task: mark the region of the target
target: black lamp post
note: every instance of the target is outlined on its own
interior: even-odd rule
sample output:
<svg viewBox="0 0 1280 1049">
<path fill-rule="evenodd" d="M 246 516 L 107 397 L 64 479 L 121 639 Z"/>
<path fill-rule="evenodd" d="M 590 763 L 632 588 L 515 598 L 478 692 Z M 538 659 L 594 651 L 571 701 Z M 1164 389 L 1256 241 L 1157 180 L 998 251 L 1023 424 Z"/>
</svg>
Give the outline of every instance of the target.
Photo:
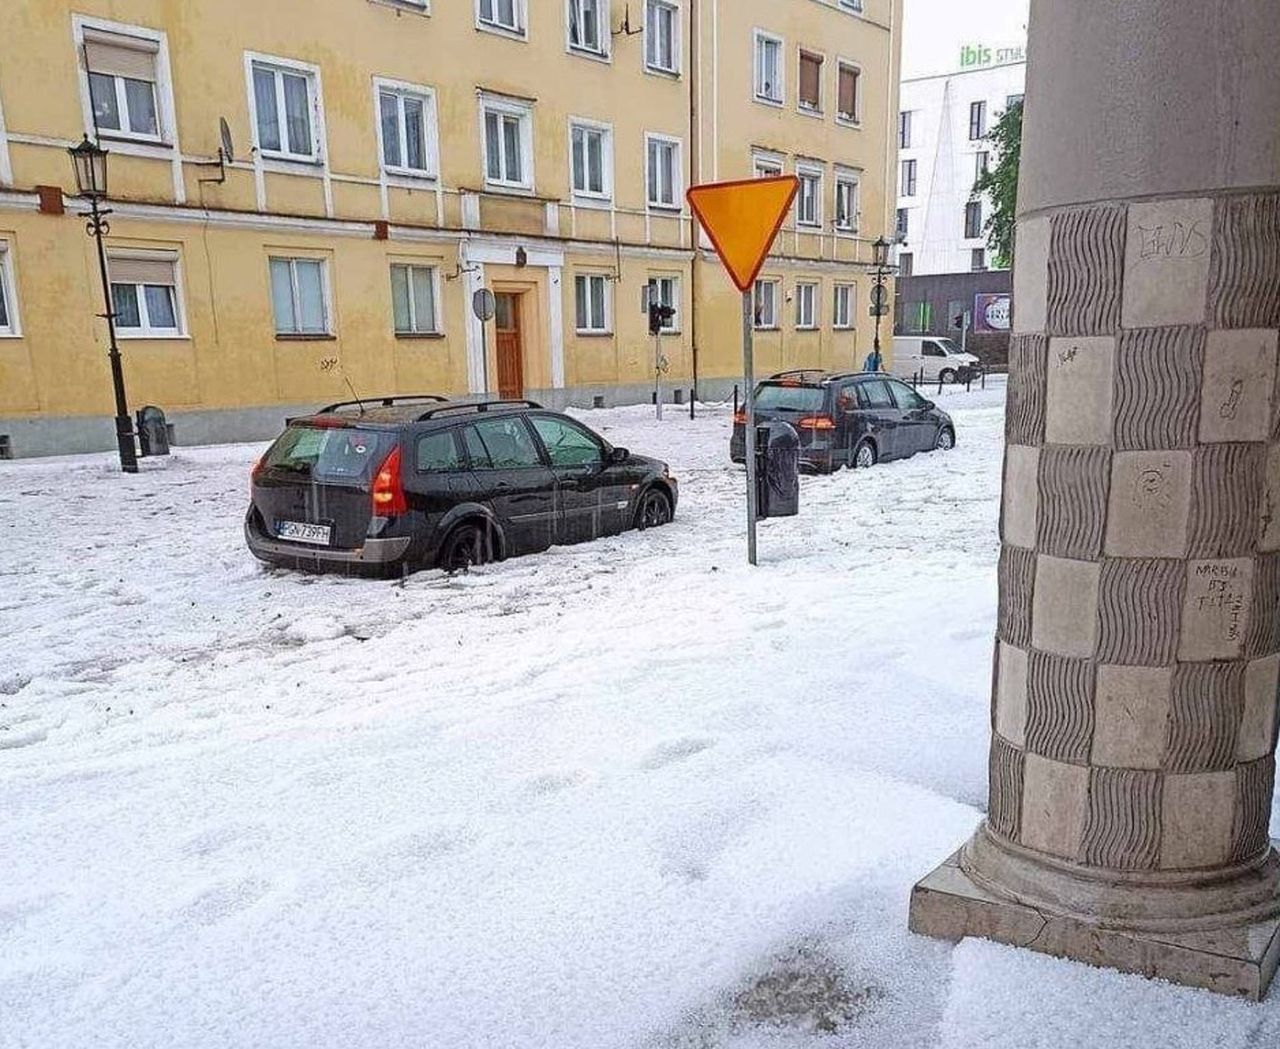
<svg viewBox="0 0 1280 1049">
<path fill-rule="evenodd" d="M 103 316 L 107 323 L 109 340 L 109 352 L 115 407 L 115 422 L 121 469 L 128 473 L 136 473 L 138 469 L 133 430 L 129 414 L 120 354 L 116 335 L 115 314 L 109 279 L 103 238 L 109 233 L 109 224 L 105 218 L 112 211 L 99 207 L 99 202 L 107 196 L 107 151 L 85 137 L 81 143 L 68 151 L 72 161 L 78 194 L 89 201 L 89 211 L 80 214 L 87 219 L 86 230 L 96 241 L 105 310 Z"/>
<path fill-rule="evenodd" d="M 877 371 L 883 368 L 881 346 L 881 318 L 886 311 L 887 297 L 885 278 L 892 270 L 888 263 L 890 243 L 881 235 L 872 245 L 875 280 L 873 294 L 873 306 L 875 313 L 874 353 L 877 363 Z"/>
</svg>

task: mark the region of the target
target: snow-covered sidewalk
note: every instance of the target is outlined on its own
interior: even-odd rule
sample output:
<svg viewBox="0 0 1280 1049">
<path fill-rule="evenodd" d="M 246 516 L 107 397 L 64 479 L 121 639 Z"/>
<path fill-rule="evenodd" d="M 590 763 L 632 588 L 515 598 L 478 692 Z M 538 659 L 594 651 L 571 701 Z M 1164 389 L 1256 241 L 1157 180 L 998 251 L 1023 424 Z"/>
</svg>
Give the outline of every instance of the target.
<svg viewBox="0 0 1280 1049">
<path fill-rule="evenodd" d="M 249 469 L 261 446 L 184 449 L 125 478 L 106 456 L 0 464 L 0 1047 L 181 1047 L 509 1047 L 695 1049 L 791 1046 L 1263 1046 L 1280 1042 L 1280 999 L 1257 1007 L 971 941 L 954 949 L 905 932 L 909 887 L 969 834 L 984 804 L 1003 406 L 996 388 L 942 396 L 960 431 L 956 451 L 803 481 L 801 517 L 762 524 L 760 568 L 745 566 L 741 470 L 727 464 L 728 408 L 655 420 L 643 407 L 582 413 L 615 443 L 668 459 L 682 484 L 677 523 L 448 577 L 429 571 L 400 584 L 267 571 L 248 554 L 240 535 Z"/>
</svg>

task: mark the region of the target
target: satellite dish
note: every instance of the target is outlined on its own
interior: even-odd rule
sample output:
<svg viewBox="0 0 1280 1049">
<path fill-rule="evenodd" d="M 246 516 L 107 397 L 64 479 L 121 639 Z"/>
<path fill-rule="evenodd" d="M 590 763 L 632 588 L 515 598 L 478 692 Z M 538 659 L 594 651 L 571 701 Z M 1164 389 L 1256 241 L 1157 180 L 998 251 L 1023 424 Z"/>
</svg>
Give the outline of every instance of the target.
<svg viewBox="0 0 1280 1049">
<path fill-rule="evenodd" d="M 229 163 L 234 161 L 234 152 L 230 129 L 227 121 L 224 117 L 219 120 L 221 148 L 223 160 Z"/>
</svg>

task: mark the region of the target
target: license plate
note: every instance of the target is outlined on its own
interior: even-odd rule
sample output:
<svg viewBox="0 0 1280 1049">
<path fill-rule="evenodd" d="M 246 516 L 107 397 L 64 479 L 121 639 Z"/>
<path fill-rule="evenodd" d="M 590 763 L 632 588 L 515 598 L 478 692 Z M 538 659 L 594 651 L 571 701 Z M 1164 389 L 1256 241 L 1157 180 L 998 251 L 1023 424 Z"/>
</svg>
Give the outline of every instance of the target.
<svg viewBox="0 0 1280 1049">
<path fill-rule="evenodd" d="M 331 541 L 331 525 L 326 525 L 287 521 L 279 521 L 276 525 L 276 534 L 279 539 L 307 544 L 329 546 Z"/>
</svg>

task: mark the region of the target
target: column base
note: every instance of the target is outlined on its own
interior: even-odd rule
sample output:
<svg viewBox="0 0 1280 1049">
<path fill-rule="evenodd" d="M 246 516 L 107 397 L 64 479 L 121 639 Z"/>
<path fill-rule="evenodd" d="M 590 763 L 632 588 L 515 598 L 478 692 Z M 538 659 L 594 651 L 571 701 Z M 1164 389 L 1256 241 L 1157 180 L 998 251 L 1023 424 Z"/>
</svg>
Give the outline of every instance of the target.
<svg viewBox="0 0 1280 1049">
<path fill-rule="evenodd" d="M 1106 967 L 1261 1002 L 1280 963 L 1280 893 L 1275 897 L 1276 908 L 1248 907 L 1235 922 L 1225 913 L 1215 923 L 1199 917 L 1180 930 L 1172 920 L 1141 928 L 1101 922 L 1082 915 L 1053 911 L 1016 897 L 1004 895 L 972 869 L 965 856 L 986 831 L 984 825 L 969 845 L 958 851 L 913 887 L 910 905 L 909 930 L 940 939 L 983 938 L 1097 966 Z"/>
</svg>

